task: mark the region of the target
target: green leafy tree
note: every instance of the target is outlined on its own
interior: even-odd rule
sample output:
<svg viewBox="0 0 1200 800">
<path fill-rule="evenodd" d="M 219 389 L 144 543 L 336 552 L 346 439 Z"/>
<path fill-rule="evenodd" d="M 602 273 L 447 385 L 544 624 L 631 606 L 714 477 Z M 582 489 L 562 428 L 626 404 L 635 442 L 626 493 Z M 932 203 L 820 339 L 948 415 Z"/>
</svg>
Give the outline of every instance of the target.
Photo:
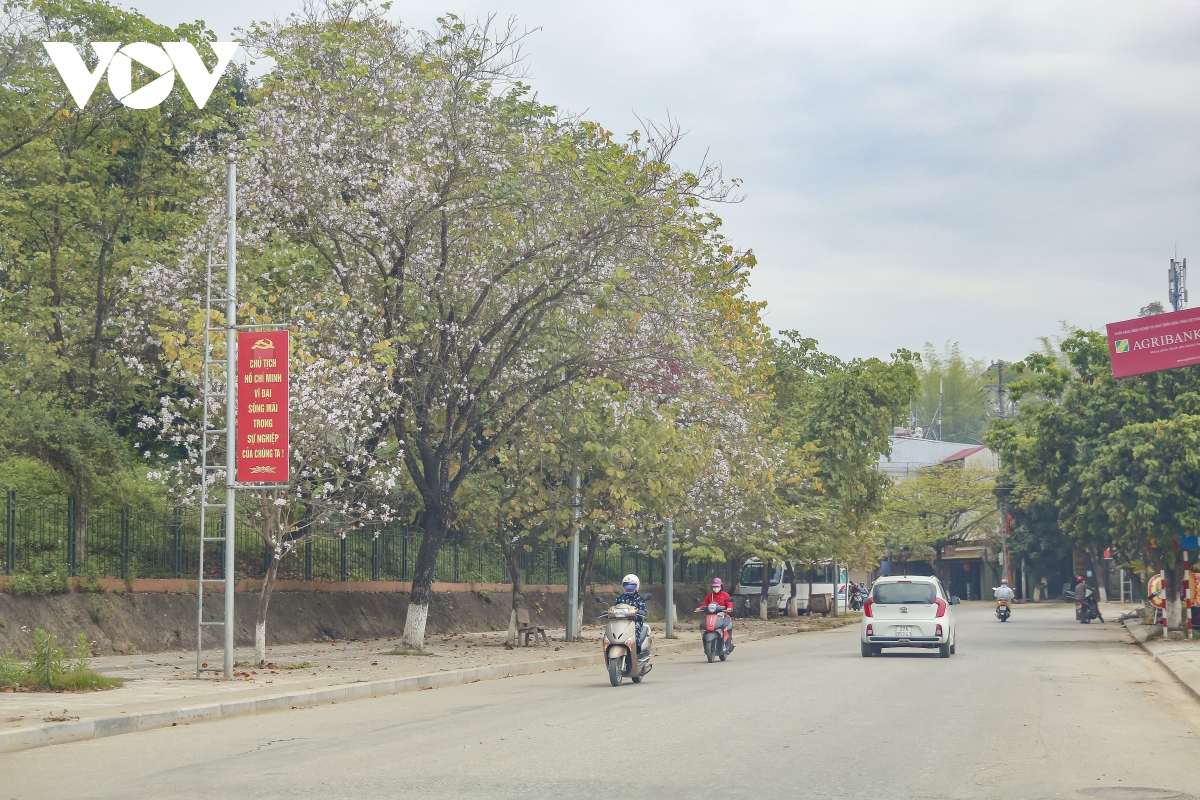
<svg viewBox="0 0 1200 800">
<path fill-rule="evenodd" d="M 932 561 L 940 557 L 943 547 L 995 532 L 999 517 L 995 501 L 993 476 L 988 470 L 954 465 L 939 465 L 921 471 L 913 478 L 899 482 L 892 489 L 881 520 L 887 531 L 886 546 L 890 557 L 897 562 L 920 560 Z"/>
<path fill-rule="evenodd" d="M 1200 415 L 1183 414 L 1173 418 L 1127 425 L 1109 435 L 1096 449 L 1080 474 L 1081 492 L 1080 514 L 1106 520 L 1113 545 L 1124 554 L 1148 554 L 1153 562 L 1167 569 L 1169 576 L 1169 624 L 1178 628 L 1181 623 L 1178 592 L 1183 562 L 1178 546 L 1179 537 L 1200 535 Z"/>
<path fill-rule="evenodd" d="M 300 16 L 255 30 L 247 46 L 272 56 L 278 66 L 264 78 L 263 100 L 251 109 L 251 138 L 266 145 L 247 149 L 245 197 L 263 226 L 250 239 L 287 241 L 320 269 L 320 280 L 309 287 L 313 297 L 336 297 L 360 315 L 354 341 L 360 355 L 389 368 L 389 425 L 421 502 L 424 535 L 417 557 L 405 631 L 405 645 L 416 650 L 423 640 L 436 557 L 455 518 L 458 490 L 538 404 L 578 381 L 595 375 L 643 377 L 665 358 L 688 362 L 692 341 L 716 320 L 697 299 L 714 277 L 694 254 L 717 246 L 712 235 L 719 222 L 699 206 L 725 191 L 714 170 L 686 174 L 669 164 L 678 131 L 657 131 L 620 145 L 599 125 L 563 116 L 534 100 L 519 79 L 518 35 L 447 18 L 429 35 L 413 34 L 385 19 L 382 9 L 364 5 L 352 14 Z"/>
<path fill-rule="evenodd" d="M 831 559 L 868 568 L 876 563 L 883 544 L 875 517 L 884 505 L 889 479 L 875 468 L 880 457 L 890 451 L 888 435 L 903 417 L 918 386 L 913 354 L 900 350 L 888 361 L 873 358 L 844 361 L 817 350 L 817 342 L 794 331 L 783 331 L 771 345 L 773 417 L 788 450 L 789 475 L 774 490 L 782 557 L 812 568 Z M 793 563 L 793 598 L 797 570 Z"/>
<path fill-rule="evenodd" d="M 199 22 L 170 29 L 107 3 L 76 0 L 16 0 L 5 3 L 0 32 L 0 149 L 0 391 L 12 397 L 37 426 L 18 414 L 0 419 L 0 433 L 17 449 L 51 465 L 63 478 L 68 490 L 78 493 L 81 552 L 95 476 L 115 470 L 125 458 L 117 436 L 135 437 L 137 419 L 154 408 L 164 382 L 157 348 L 138 332 L 148 319 L 130 279 L 136 266 L 152 259 L 168 260 L 196 224 L 188 206 L 205 188 L 205 180 L 188 169 L 185 149 L 198 139 L 230 128 L 236 116 L 239 76 L 225 79 L 202 110 L 183 92 L 175 92 L 159 107 L 142 111 L 124 108 L 108 91 L 97 91 L 82 109 L 71 97 L 40 42 L 65 41 L 77 47 L 91 68 L 95 68 L 91 42 L 186 39 L 198 44 L 214 38 Z"/>
<path fill-rule="evenodd" d="M 1189 418 L 1200 412 L 1200 369 L 1188 367 L 1118 379 L 1112 377 L 1107 339 L 1099 332 L 1076 330 L 1060 344 L 1069 366 L 1063 367 L 1054 357 L 1039 353 L 1026 358 L 1027 377 L 1013 384 L 1014 395 L 1021 400 L 1016 418 L 996 424 L 988 440 L 1013 470 L 1016 483 L 1041 486 L 1056 508 L 1059 526 L 1075 545 L 1094 555 L 1113 545 L 1120 560 L 1143 560 L 1155 569 L 1165 569 L 1171 621 L 1178 625 L 1179 537 L 1191 525 L 1186 474 L 1162 459 L 1173 459 L 1184 472 L 1193 457 Z"/>
</svg>

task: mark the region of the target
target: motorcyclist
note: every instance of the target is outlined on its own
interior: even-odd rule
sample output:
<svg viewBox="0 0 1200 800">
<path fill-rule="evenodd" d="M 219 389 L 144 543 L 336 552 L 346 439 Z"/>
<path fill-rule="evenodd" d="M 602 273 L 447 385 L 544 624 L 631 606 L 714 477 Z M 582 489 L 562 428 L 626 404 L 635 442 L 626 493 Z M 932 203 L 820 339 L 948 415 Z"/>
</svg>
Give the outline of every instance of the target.
<svg viewBox="0 0 1200 800">
<path fill-rule="evenodd" d="M 642 655 L 642 646 L 646 636 L 644 621 L 647 614 L 646 602 L 640 592 L 640 580 L 637 575 L 632 573 L 625 576 L 622 581 L 623 592 L 614 599 L 613 605 L 625 604 L 633 607 L 637 610 L 636 619 L 636 637 L 638 652 L 638 660 L 644 660 L 649 654 Z"/>
<path fill-rule="evenodd" d="M 856 611 L 861 609 L 864 600 L 865 592 L 865 586 L 853 581 L 850 585 L 850 601 L 851 609 Z"/>
<path fill-rule="evenodd" d="M 733 626 L 732 621 L 734 605 L 731 596 L 723 590 L 722 578 L 714 577 L 711 584 L 711 590 L 703 599 L 700 605 L 700 609 L 704 609 L 711 603 L 715 603 L 721 608 L 725 608 L 727 622 L 730 634 L 729 645 L 729 651 L 733 650 L 732 636 Z"/>
<path fill-rule="evenodd" d="M 1011 604 L 1015 596 L 1014 592 L 1008 584 L 1008 578 L 1001 578 L 1000 586 L 994 588 L 994 595 L 997 600 L 1003 600 Z"/>
<path fill-rule="evenodd" d="M 1097 592 L 1086 581 L 1085 576 L 1077 576 L 1077 585 L 1075 589 L 1075 596 L 1077 607 L 1077 619 L 1083 620 L 1088 617 L 1095 618 L 1102 622 L 1104 621 L 1099 609 Z"/>
</svg>

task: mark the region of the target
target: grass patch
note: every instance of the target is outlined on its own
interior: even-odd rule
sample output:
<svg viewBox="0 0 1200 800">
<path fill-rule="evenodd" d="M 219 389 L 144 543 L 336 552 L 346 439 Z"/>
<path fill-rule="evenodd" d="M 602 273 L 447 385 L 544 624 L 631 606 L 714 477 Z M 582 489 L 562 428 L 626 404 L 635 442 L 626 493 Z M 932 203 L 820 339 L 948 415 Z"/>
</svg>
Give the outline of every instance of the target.
<svg viewBox="0 0 1200 800">
<path fill-rule="evenodd" d="M 316 666 L 312 662 L 306 661 L 301 662 L 296 662 L 278 666 L 278 669 L 283 670 L 304 670 L 313 668 Z"/>
<path fill-rule="evenodd" d="M 415 650 L 401 649 L 397 648 L 390 651 L 383 652 L 382 655 L 413 656 L 429 656 L 434 655 L 430 652 L 422 650 Z"/>
<path fill-rule="evenodd" d="M 120 687 L 124 682 L 120 679 L 107 677 L 88 669 L 76 672 L 69 672 L 55 678 L 52 688 L 57 691 L 101 691 Z"/>
<path fill-rule="evenodd" d="M 79 635 L 69 655 L 65 648 L 59 646 L 55 637 L 39 628 L 34 630 L 34 643 L 29 653 L 29 662 L 21 663 L 9 654 L 0 657 L 0 688 L 19 687 L 41 691 L 92 691 L 116 688 L 124 684 L 122 680 L 103 676 L 90 669 L 88 665 L 91 657 L 91 646 L 84 634 Z"/>
</svg>

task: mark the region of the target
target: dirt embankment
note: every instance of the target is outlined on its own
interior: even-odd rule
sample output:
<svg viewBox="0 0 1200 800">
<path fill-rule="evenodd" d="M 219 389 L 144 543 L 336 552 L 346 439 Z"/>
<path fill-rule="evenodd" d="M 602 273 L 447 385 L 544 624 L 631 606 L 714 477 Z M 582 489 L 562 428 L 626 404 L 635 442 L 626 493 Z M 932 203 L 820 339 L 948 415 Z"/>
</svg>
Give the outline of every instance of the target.
<svg viewBox="0 0 1200 800">
<path fill-rule="evenodd" d="M 0 651 L 23 655 L 32 642 L 33 629 L 41 628 L 56 635 L 61 643 L 72 643 L 79 633 L 86 634 L 100 655 L 194 649 L 197 607 L 195 594 L 139 593 L 71 594 L 22 598 L 0 593 Z M 409 595 L 398 593 L 317 592 L 276 592 L 272 597 L 268 622 L 268 644 L 291 644 L 330 639 L 361 639 L 402 635 Z M 512 595 L 504 592 L 466 591 L 433 594 L 427 630 L 430 635 L 507 629 Z M 525 603 L 535 624 L 561 628 L 566 616 L 566 593 L 526 593 Z M 235 641 L 238 646 L 252 645 L 257 594 L 237 594 Z M 591 620 L 601 607 L 588 592 L 583 597 L 585 619 Z M 690 609 L 685 599 L 696 593 L 680 586 L 676 593 L 679 613 Z M 206 601 L 206 617 L 219 618 L 221 611 L 219 596 Z M 219 646 L 220 627 L 206 631 L 206 646 Z M 648 609 L 652 618 L 662 618 L 662 603 L 652 601 Z M 661 602 L 661 586 L 649 590 Z"/>
</svg>

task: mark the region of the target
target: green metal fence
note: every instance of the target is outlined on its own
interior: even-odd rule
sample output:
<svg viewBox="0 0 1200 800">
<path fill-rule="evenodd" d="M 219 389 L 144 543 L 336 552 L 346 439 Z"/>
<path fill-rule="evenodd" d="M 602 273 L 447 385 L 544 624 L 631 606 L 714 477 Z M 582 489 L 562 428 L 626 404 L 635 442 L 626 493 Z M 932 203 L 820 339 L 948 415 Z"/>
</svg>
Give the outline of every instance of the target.
<svg viewBox="0 0 1200 800">
<path fill-rule="evenodd" d="M 82 519 L 72 498 L 35 502 L 25 501 L 10 490 L 5 501 L 4 544 L 4 574 L 67 571 L 69 575 L 91 575 L 108 578 L 196 578 L 199 530 L 197 512 L 188 508 L 125 507 L 90 511 Z M 350 581 L 410 581 L 423 535 L 418 527 L 390 522 L 336 536 L 308 538 L 285 555 L 278 574 L 280 579 Z M 451 532 L 443 544 L 436 563 L 434 581 L 508 583 L 511 579 L 497 541 L 487 532 Z M 635 551 L 606 549 L 596 555 L 589 581 L 598 584 L 618 583 L 624 574 L 636 572 L 646 584 L 663 581 L 662 560 Z M 565 584 L 567 580 L 567 546 L 546 543 L 520 555 L 524 584 Z M 237 571 L 240 577 L 259 578 L 265 574 L 272 553 L 253 531 L 239 527 L 235 534 Z M 702 580 L 724 573 L 724 566 L 708 563 L 690 564 L 685 558 L 676 568 L 675 581 Z M 219 574 L 223 560 L 222 546 L 206 547 L 206 574 Z M 223 518 L 209 517 L 210 535 L 222 536 Z"/>
</svg>

